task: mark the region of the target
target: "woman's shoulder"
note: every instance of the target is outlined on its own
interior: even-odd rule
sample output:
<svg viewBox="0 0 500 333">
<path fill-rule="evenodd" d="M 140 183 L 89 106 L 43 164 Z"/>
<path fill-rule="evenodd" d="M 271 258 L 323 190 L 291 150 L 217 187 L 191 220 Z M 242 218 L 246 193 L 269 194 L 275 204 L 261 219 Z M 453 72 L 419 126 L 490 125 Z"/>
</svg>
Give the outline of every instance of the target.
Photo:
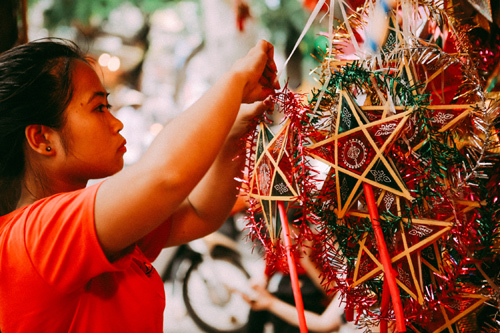
<svg viewBox="0 0 500 333">
<path fill-rule="evenodd" d="M 27 208 L 29 206 L 27 206 L 15 210 L 2 216 L 0 216 L 0 232 L 6 228 L 9 224 L 16 221 L 23 213 Z"/>
<path fill-rule="evenodd" d="M 96 193 L 101 183 L 100 183 L 74 191 L 58 193 L 48 197 L 41 199 L 30 205 L 27 214 L 31 215 L 42 214 L 46 216 L 69 215 L 85 213 L 93 215 L 93 211 Z"/>
</svg>

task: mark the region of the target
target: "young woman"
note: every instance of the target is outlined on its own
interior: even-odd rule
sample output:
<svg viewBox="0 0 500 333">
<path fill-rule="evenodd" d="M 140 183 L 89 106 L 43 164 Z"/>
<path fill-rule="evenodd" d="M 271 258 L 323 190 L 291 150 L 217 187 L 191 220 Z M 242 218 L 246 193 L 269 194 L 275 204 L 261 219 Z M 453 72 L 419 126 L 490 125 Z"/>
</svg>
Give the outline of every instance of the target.
<svg viewBox="0 0 500 333">
<path fill-rule="evenodd" d="M 1 332 L 162 332 L 165 301 L 162 281 L 150 263 L 163 247 L 177 245 L 201 237 L 218 229 L 229 213 L 236 199 L 237 189 L 234 177 L 239 176 L 244 160 L 239 139 L 245 134 L 252 120 L 271 106 L 264 99 L 278 87 L 272 45 L 262 40 L 243 58 L 237 61 L 198 102 L 167 124 L 138 163 L 122 170 L 126 141 L 119 133 L 123 125 L 110 112 L 106 92 L 96 73 L 75 45 L 64 41 L 47 40 L 28 43 L 10 50 L 0 56 L 0 197 L 0 312 L 0 328 Z M 106 178 L 103 182 L 87 187 L 88 180 Z M 254 103 L 240 108 L 241 103 Z"/>
</svg>

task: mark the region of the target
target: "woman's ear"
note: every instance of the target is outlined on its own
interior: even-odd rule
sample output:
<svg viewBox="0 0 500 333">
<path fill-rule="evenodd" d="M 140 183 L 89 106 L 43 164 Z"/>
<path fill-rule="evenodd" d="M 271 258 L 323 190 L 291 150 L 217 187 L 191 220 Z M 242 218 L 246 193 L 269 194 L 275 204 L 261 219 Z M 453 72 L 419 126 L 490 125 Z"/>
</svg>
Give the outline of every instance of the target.
<svg viewBox="0 0 500 333">
<path fill-rule="evenodd" d="M 55 138 L 54 135 L 54 131 L 50 128 L 46 126 L 42 125 L 28 125 L 25 130 L 25 134 L 29 147 L 34 151 L 40 154 L 47 156 L 53 155 L 55 152 L 53 145 L 51 145 L 51 139 Z M 56 143 L 54 141 L 52 144 Z"/>
</svg>

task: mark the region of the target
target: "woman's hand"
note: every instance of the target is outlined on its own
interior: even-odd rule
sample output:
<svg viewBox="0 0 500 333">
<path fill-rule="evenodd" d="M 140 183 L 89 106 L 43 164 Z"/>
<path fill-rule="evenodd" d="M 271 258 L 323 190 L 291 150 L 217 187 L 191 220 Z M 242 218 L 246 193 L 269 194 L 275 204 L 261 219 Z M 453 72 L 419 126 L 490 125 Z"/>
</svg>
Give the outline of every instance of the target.
<svg viewBox="0 0 500 333">
<path fill-rule="evenodd" d="M 228 138 L 233 139 L 239 139 L 255 128 L 256 123 L 256 119 L 260 119 L 264 112 L 271 114 L 274 108 L 274 102 L 269 98 L 267 98 L 263 101 L 259 101 L 249 104 L 242 104 L 239 111 L 236 119 L 229 134 Z"/>
<path fill-rule="evenodd" d="M 256 101 L 262 101 L 276 90 L 280 88 L 276 73 L 277 73 L 277 68 L 274 59 L 274 50 L 273 45 L 266 41 L 262 40 L 250 50 L 246 56 L 240 59 L 232 66 L 231 71 L 241 74 L 247 81 L 247 82 L 244 88 L 242 102 L 245 103 L 252 103 Z"/>
<path fill-rule="evenodd" d="M 269 310 L 272 303 L 277 298 L 267 291 L 267 290 L 264 286 L 260 284 L 252 285 L 253 292 L 252 295 L 241 293 L 241 297 L 250 305 L 252 309 L 256 311 L 260 311 Z"/>
</svg>

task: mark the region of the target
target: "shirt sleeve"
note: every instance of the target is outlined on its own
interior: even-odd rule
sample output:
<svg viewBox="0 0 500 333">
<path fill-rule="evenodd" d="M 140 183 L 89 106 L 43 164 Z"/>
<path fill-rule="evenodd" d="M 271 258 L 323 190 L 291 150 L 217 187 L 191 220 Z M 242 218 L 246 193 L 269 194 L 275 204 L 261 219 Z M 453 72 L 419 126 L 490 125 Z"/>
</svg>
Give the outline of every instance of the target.
<svg viewBox="0 0 500 333">
<path fill-rule="evenodd" d="M 101 273 L 120 270 L 129 265 L 131 258 L 127 255 L 111 264 L 106 257 L 98 241 L 94 221 L 94 209 L 95 197 L 100 183 L 84 189 L 72 192 L 60 194 L 38 201 L 25 211 L 23 219 L 26 250 L 34 268 L 46 282 L 61 292 L 70 292 L 82 287 L 91 279 Z"/>
</svg>

